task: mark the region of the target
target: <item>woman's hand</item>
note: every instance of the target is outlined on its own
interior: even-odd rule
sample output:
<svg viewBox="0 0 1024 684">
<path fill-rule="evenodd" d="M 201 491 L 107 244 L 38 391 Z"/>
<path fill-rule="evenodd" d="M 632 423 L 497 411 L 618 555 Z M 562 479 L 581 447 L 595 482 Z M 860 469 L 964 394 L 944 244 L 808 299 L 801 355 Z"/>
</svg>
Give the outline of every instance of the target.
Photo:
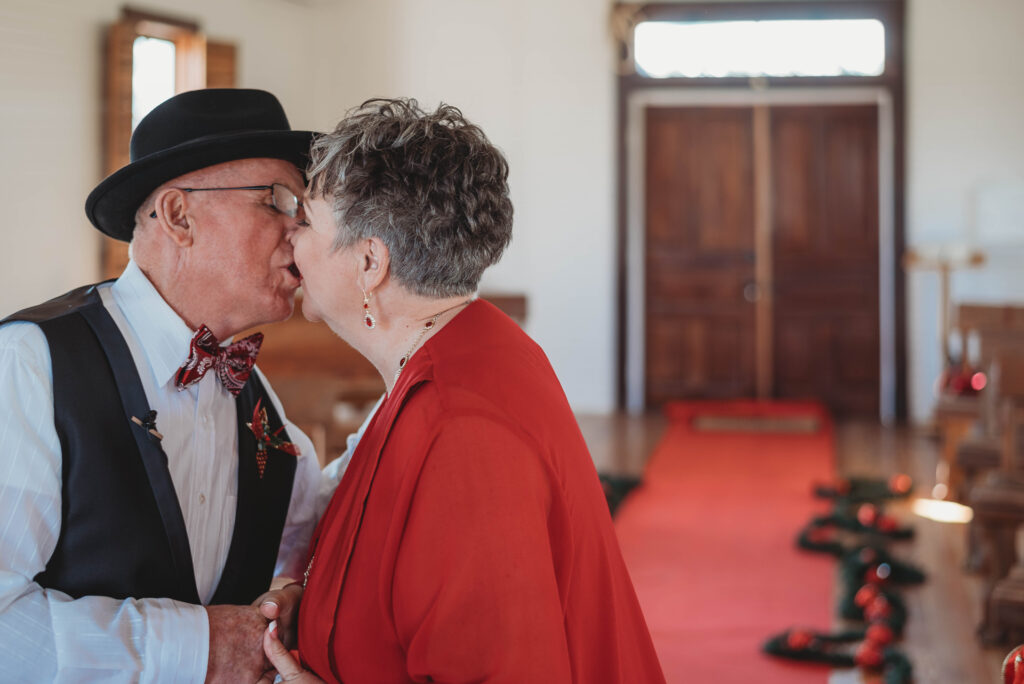
<svg viewBox="0 0 1024 684">
<path fill-rule="evenodd" d="M 263 646 L 266 655 L 284 682 L 289 682 L 295 684 L 323 684 L 323 681 L 311 672 L 304 670 L 278 638 L 277 631 L 277 625 L 276 620 L 270 623 L 263 636 Z M 271 684 L 274 680 L 274 672 L 264 674 L 257 684 Z"/>
<path fill-rule="evenodd" d="M 282 587 L 266 592 L 257 599 L 253 605 L 258 606 L 260 612 L 266 620 L 276 620 L 278 628 L 278 638 L 284 643 L 287 648 L 294 648 L 297 642 L 296 633 L 299 606 L 303 595 L 303 586 L 296 582 L 292 582 Z"/>
</svg>

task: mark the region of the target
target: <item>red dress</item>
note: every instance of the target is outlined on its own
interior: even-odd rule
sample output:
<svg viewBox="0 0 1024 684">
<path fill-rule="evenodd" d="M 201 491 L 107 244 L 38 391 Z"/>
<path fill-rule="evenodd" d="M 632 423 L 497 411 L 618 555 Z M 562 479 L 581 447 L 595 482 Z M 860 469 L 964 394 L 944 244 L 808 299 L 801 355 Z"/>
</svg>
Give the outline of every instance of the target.
<svg viewBox="0 0 1024 684">
<path fill-rule="evenodd" d="M 577 682 L 586 684 L 665 682 L 651 640 L 620 552 L 609 513 L 590 456 L 560 385 L 543 352 L 519 327 L 491 304 L 479 300 L 468 306 L 414 355 L 366 431 L 318 529 L 313 545 L 313 560 L 299 618 L 299 651 L 304 664 L 326 681 L 350 684 L 401 682 Z"/>
</svg>

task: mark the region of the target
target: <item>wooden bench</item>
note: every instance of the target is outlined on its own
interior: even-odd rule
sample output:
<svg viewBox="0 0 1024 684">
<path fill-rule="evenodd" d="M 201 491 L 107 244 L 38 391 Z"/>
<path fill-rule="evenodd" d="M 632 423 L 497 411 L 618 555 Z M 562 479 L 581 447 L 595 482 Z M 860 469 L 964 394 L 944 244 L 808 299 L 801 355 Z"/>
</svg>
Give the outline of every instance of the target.
<svg viewBox="0 0 1024 684">
<path fill-rule="evenodd" d="M 984 577 L 983 617 L 979 629 L 980 639 L 987 644 L 1003 643 L 1009 638 L 1024 638 L 1024 568 L 1021 564 L 1016 541 L 1018 528 L 1024 521 L 1024 470 L 1020 461 L 1020 432 L 1024 424 L 1024 356 L 1012 353 L 999 355 L 992 365 L 994 379 L 999 385 L 999 411 L 1002 417 L 1002 430 L 999 468 L 980 479 L 968 495 L 968 501 L 974 510 L 973 526 L 976 531 L 980 564 Z"/>
<path fill-rule="evenodd" d="M 998 463 L 1001 446 L 999 439 L 1000 427 L 991 386 L 977 395 L 958 396 L 948 393 L 940 394 L 934 413 L 942 444 L 936 475 L 937 486 L 933 494 L 938 498 L 949 498 L 964 501 L 971 483 L 978 473 L 991 468 Z M 961 358 L 967 359 L 969 341 L 973 335 L 978 339 L 978 352 L 975 367 L 988 375 L 992 361 L 997 355 L 1015 353 L 1024 356 L 1024 306 L 976 304 L 965 303 L 957 307 L 957 328 L 961 343 Z"/>
</svg>

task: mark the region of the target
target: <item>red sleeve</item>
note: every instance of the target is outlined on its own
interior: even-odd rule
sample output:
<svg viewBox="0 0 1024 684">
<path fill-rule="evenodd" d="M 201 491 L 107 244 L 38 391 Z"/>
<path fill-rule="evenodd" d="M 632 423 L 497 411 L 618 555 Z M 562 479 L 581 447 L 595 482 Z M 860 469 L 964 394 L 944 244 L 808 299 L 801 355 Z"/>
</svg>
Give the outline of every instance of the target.
<svg viewBox="0 0 1024 684">
<path fill-rule="evenodd" d="M 552 557 L 552 540 L 548 524 L 554 481 L 538 454 L 498 421 L 482 417 L 462 417 L 447 421 L 429 448 L 414 495 L 396 562 L 393 590 L 393 607 L 398 635 L 406 649 L 408 674 L 416 682 L 569 682 L 571 678 L 562 607 Z"/>
</svg>

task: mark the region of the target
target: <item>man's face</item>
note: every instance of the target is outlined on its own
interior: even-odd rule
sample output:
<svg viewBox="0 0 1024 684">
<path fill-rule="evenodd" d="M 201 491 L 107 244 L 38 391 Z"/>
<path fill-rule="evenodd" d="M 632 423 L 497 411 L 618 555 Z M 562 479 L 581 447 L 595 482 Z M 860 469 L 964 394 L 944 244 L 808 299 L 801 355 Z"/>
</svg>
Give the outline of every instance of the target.
<svg viewBox="0 0 1024 684">
<path fill-rule="evenodd" d="M 300 283 L 295 267 L 289 237 L 305 218 L 301 207 L 296 217 L 291 217 L 274 208 L 270 190 L 230 190 L 189 193 L 190 215 L 195 222 L 192 248 L 189 252 L 187 273 L 201 285 L 200 291 L 215 311 L 222 312 L 221 320 L 230 321 L 233 334 L 255 325 L 287 319 L 292 313 L 295 293 Z M 274 159 L 247 159 L 210 167 L 211 175 L 206 187 L 228 187 L 281 184 L 287 187 L 299 198 L 303 197 L 304 187 L 302 175 L 292 163 Z"/>
</svg>

